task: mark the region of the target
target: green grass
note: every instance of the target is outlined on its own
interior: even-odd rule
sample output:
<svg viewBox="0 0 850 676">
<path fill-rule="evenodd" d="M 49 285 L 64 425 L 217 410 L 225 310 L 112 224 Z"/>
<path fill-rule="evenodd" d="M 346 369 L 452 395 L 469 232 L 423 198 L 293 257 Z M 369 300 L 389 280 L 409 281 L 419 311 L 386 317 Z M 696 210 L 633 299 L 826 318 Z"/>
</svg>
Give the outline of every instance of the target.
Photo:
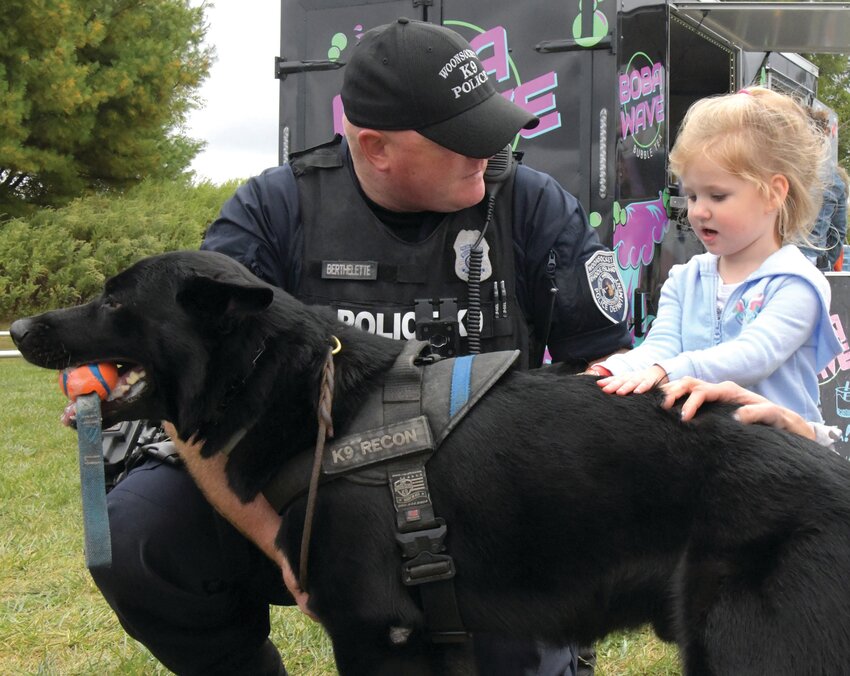
<svg viewBox="0 0 850 676">
<path fill-rule="evenodd" d="M 15 349 L 15 347 L 11 340 L 11 338 L 6 336 L 0 335 L 0 350 L 10 350 Z M 8 331 L 9 327 L 8 323 L 0 322 L 0 330 L 4 331 Z"/>
<path fill-rule="evenodd" d="M 0 674 L 34 674 L 56 676 L 75 674 L 169 674 L 142 645 L 127 636 L 90 579 L 84 564 L 75 435 L 57 421 L 64 403 L 57 386 L 55 374 L 29 365 L 19 359 L 0 359 Z M 335 674 L 329 642 L 319 626 L 305 618 L 293 608 L 272 608 L 272 638 L 281 650 L 290 673 L 296 676 L 325 676 Z M 675 648 L 662 644 L 647 631 L 612 635 L 598 646 L 598 676 L 680 675 Z M 0 342 L 0 349 L 11 349 L 11 345 Z"/>
</svg>

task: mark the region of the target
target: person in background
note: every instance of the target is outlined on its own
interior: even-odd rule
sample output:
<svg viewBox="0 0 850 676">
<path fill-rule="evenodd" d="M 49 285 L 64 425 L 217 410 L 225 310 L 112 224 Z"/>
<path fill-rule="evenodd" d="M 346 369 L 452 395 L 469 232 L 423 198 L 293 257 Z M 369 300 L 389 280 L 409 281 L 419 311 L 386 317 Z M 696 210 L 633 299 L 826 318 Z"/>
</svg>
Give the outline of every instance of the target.
<svg viewBox="0 0 850 676">
<path fill-rule="evenodd" d="M 841 270 L 843 265 L 843 246 L 846 240 L 847 220 L 848 186 L 847 172 L 834 161 L 830 159 L 826 165 L 822 204 L 809 237 L 809 245 L 800 246 L 803 252 L 822 272 Z M 818 130 L 828 139 L 830 138 L 829 118 L 826 111 L 815 111 L 810 109 L 809 114 Z"/>
<path fill-rule="evenodd" d="M 536 118 L 498 94 L 474 51 L 460 35 L 441 26 L 403 19 L 365 32 L 344 71 L 345 137 L 294 155 L 286 165 L 269 169 L 239 188 L 207 231 L 202 248 L 231 255 L 260 277 L 307 302 L 332 306 L 342 321 L 399 338 L 414 337 L 415 301 L 441 298 L 442 321 L 459 322 L 459 353 L 469 352 L 471 322 L 464 322 L 469 291 L 470 251 L 482 236 L 480 350 L 519 349 L 525 366 L 540 366 L 546 344 L 555 360 L 585 365 L 631 345 L 625 322 L 625 291 L 616 286 L 606 309 L 600 307 L 589 285 L 603 276 L 619 279 L 578 201 L 549 176 L 509 161 L 485 182 L 489 159 L 508 146 L 522 128 L 535 126 Z M 170 669 L 180 674 L 264 675 L 286 673 L 276 646 L 269 639 L 269 604 L 292 604 L 280 572 L 301 609 L 309 610 L 283 555 L 273 544 L 281 518 L 262 495 L 247 505 L 226 498 L 212 507 L 205 497 L 227 495 L 223 456 L 202 460 L 197 447 L 176 441 L 189 471 L 151 460 L 134 469 L 108 496 L 114 566 L 94 574 L 96 583 L 126 629 Z M 576 673 L 576 650 L 512 637 L 482 637 L 474 639 L 480 674 L 562 676 Z"/>
<path fill-rule="evenodd" d="M 689 109 L 670 156 L 671 169 L 681 180 L 688 203 L 688 220 L 708 251 L 672 268 L 663 286 L 657 316 L 645 341 L 631 352 L 613 355 L 587 371 L 604 376 L 597 382 L 604 392 L 621 395 L 644 392 L 656 384 L 690 375 L 710 382 L 735 381 L 815 422 L 821 422 L 817 373 L 842 350 L 830 320 L 830 290 L 828 282 L 805 258 L 793 243 L 803 238 L 817 210 L 820 168 L 826 157 L 826 138 L 814 129 L 805 110 L 790 97 L 764 88 L 752 88 L 738 93 L 700 100 Z"/>
<path fill-rule="evenodd" d="M 838 247 L 838 256 L 832 268 L 835 271 L 846 271 L 844 263 L 846 258 L 845 249 L 847 242 L 846 230 L 847 222 L 848 207 L 850 207 L 850 176 L 843 166 L 836 164 L 836 170 L 840 179 L 843 183 L 845 192 L 845 198 L 842 209 L 839 204 L 839 210 L 843 210 L 844 215 L 843 220 L 840 215 L 837 221 L 839 225 L 843 224 L 845 228 L 844 234 L 838 233 L 840 239 Z"/>
</svg>

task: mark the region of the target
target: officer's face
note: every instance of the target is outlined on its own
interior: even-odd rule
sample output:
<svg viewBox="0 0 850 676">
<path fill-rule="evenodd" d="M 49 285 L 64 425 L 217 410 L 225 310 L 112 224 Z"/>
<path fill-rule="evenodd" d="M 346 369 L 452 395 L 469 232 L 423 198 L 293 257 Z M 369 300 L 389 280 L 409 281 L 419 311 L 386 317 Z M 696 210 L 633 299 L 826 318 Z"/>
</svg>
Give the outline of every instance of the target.
<svg viewBox="0 0 850 676">
<path fill-rule="evenodd" d="M 483 175 L 488 160 L 465 157 L 441 146 L 414 131 L 405 131 L 391 133 L 390 169 L 388 187 L 392 192 L 392 201 L 396 204 L 395 211 L 431 211 L 447 213 L 457 211 L 477 204 L 483 199 L 485 190 Z"/>
</svg>

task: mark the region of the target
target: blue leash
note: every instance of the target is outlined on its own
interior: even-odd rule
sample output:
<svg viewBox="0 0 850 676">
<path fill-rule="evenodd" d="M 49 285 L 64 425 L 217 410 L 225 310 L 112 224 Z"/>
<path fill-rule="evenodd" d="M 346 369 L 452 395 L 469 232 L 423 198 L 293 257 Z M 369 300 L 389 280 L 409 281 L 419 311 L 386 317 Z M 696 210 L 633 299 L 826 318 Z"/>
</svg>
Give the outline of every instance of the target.
<svg viewBox="0 0 850 676">
<path fill-rule="evenodd" d="M 112 557 L 106 500 L 105 476 L 103 458 L 100 399 L 97 394 L 86 394 L 78 397 L 76 401 L 79 458 L 86 566 L 91 569 L 111 566 Z"/>
</svg>

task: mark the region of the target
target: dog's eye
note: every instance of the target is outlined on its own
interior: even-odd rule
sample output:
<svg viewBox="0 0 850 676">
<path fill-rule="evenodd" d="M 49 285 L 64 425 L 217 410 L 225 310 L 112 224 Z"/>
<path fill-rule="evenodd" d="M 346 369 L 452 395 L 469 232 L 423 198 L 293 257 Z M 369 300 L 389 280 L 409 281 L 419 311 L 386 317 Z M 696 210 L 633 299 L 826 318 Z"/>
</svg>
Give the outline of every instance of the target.
<svg viewBox="0 0 850 676">
<path fill-rule="evenodd" d="M 111 309 L 118 309 L 121 307 L 121 303 L 113 297 L 108 296 L 103 299 L 103 305 Z"/>
</svg>

